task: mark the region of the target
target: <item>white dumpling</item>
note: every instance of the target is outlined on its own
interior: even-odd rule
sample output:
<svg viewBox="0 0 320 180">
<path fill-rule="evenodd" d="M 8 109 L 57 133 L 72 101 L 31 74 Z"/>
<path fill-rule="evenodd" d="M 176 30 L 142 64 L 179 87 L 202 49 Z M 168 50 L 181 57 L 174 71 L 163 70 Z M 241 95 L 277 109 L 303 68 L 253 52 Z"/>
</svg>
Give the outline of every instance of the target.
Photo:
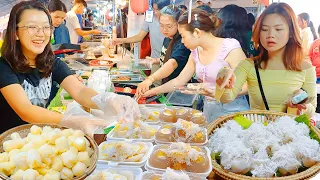
<svg viewBox="0 0 320 180">
<path fill-rule="evenodd" d="M 83 131 L 79 130 L 75 130 L 73 134 L 74 136 L 79 137 L 84 137 L 84 135 L 85 135 Z"/>
<path fill-rule="evenodd" d="M 40 167 L 42 168 L 37 168 L 35 169 L 39 174 L 43 176 L 49 172 L 50 171 L 52 170 L 48 168 L 50 167 Z"/>
<path fill-rule="evenodd" d="M 85 164 L 81 162 L 77 162 L 72 168 L 72 171 L 75 176 L 79 176 L 85 173 L 87 169 L 86 165 Z"/>
<path fill-rule="evenodd" d="M 57 138 L 58 139 L 60 136 L 61 138 L 61 133 L 60 133 L 55 130 L 54 130 L 48 133 L 48 141 L 49 143 L 54 145 Z"/>
<path fill-rule="evenodd" d="M 52 161 L 52 169 L 59 172 L 63 169 L 63 162 L 60 158 L 60 156 L 55 156 Z"/>
<path fill-rule="evenodd" d="M 8 153 L 9 159 L 9 161 L 11 161 L 13 156 L 19 153 L 19 152 L 23 152 L 22 151 L 18 149 L 15 149 L 13 150 Z"/>
<path fill-rule="evenodd" d="M 78 161 L 84 163 L 88 168 L 90 166 L 91 162 L 88 152 L 79 152 L 78 155 Z"/>
<path fill-rule="evenodd" d="M 65 152 L 70 148 L 69 145 L 67 138 L 64 136 L 59 137 L 58 140 L 57 138 L 55 142 L 55 146 L 58 150 L 60 154 L 61 153 Z"/>
<path fill-rule="evenodd" d="M 21 139 L 16 139 L 14 140 L 8 140 L 3 143 L 3 147 L 4 151 L 9 152 L 14 149 L 18 149 L 22 148 L 25 144 L 26 143 L 25 140 Z"/>
<path fill-rule="evenodd" d="M 39 135 L 42 133 L 42 128 L 38 127 L 40 126 L 33 125 L 30 129 L 30 133 L 32 134 Z"/>
<path fill-rule="evenodd" d="M 63 163 L 66 167 L 70 168 L 74 167 L 72 166 L 77 163 L 77 153 L 73 152 L 75 151 L 69 150 L 61 154 L 61 158 Z"/>
<path fill-rule="evenodd" d="M 15 169 L 15 166 L 13 162 L 9 161 L 10 162 L 4 162 L 0 163 L 0 172 L 6 175 L 7 176 L 9 176 L 13 174 Z"/>
<path fill-rule="evenodd" d="M 4 152 L 0 154 L 0 163 L 3 162 L 8 162 L 9 161 L 9 157 L 8 152 Z"/>
<path fill-rule="evenodd" d="M 24 171 L 23 178 L 22 180 L 36 180 L 37 176 L 39 176 L 39 173 L 36 171 L 32 169 L 27 169 L 29 170 Z"/>
<path fill-rule="evenodd" d="M 63 130 L 62 130 L 61 134 L 67 138 L 68 138 L 68 137 L 73 135 L 74 131 L 73 129 L 65 129 Z"/>
<path fill-rule="evenodd" d="M 40 136 L 38 135 L 37 135 L 29 133 L 25 139 L 28 143 L 29 142 L 36 137 Z"/>
<path fill-rule="evenodd" d="M 61 179 L 71 179 L 75 176 L 74 175 L 71 169 L 64 167 L 61 171 L 60 173 Z"/>
<path fill-rule="evenodd" d="M 42 159 L 46 158 L 50 157 L 49 158 L 55 155 L 55 153 L 52 147 L 53 146 L 47 145 L 49 144 L 45 144 L 43 145 L 39 148 L 39 152 L 41 156 Z"/>
<path fill-rule="evenodd" d="M 73 143 L 73 146 L 78 149 L 79 152 L 87 150 L 86 149 L 86 142 L 84 137 L 78 137 L 78 139 L 77 137 Z"/>
<path fill-rule="evenodd" d="M 12 140 L 21 139 L 22 139 L 20 135 L 18 134 L 20 133 L 15 132 L 10 135 L 10 136 Z"/>
<path fill-rule="evenodd" d="M 21 151 L 27 152 L 28 150 L 33 149 L 35 149 L 33 147 L 33 143 L 31 142 L 26 143 L 23 147 L 22 149 L 21 147 Z"/>
<path fill-rule="evenodd" d="M 19 180 L 23 179 L 24 172 L 25 171 L 20 169 L 17 171 L 11 176 L 10 177 L 11 180 Z"/>
<path fill-rule="evenodd" d="M 32 149 L 28 151 L 26 161 L 27 159 L 27 163 L 30 168 L 34 168 L 41 167 L 42 165 L 42 161 L 41 156 L 38 150 L 34 149 Z"/>
<path fill-rule="evenodd" d="M 53 128 L 49 126 L 44 126 L 42 132 L 43 133 L 47 132 L 46 133 L 53 131 Z"/>
<path fill-rule="evenodd" d="M 72 146 L 73 146 L 74 142 L 77 138 L 76 136 L 72 135 L 73 136 L 69 136 L 68 139 L 67 137 L 69 145 Z"/>
<path fill-rule="evenodd" d="M 19 153 L 15 155 L 12 157 L 12 161 L 13 161 L 16 167 L 17 168 L 22 170 L 26 170 L 30 168 L 29 167 L 27 163 L 26 156 L 27 158 L 27 152 L 19 152 Z"/>
<path fill-rule="evenodd" d="M 43 180 L 43 175 L 38 175 L 36 178 L 36 180 Z"/>
<path fill-rule="evenodd" d="M 39 135 L 39 136 L 34 137 L 33 139 L 28 142 L 32 143 L 33 150 L 34 149 L 39 149 L 42 145 L 46 144 L 46 142 L 43 137 Z"/>
<path fill-rule="evenodd" d="M 60 180 L 61 179 L 60 176 L 60 172 L 52 170 L 50 171 L 45 175 L 44 176 L 42 180 Z"/>
</svg>

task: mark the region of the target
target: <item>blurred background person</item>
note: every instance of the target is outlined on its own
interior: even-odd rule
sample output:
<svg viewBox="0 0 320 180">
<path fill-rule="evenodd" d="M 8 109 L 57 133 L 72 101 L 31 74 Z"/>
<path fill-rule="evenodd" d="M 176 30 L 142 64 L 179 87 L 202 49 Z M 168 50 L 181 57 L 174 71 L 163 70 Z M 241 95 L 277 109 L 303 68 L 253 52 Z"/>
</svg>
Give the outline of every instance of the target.
<svg viewBox="0 0 320 180">
<path fill-rule="evenodd" d="M 305 57 L 307 57 L 309 50 L 310 47 L 313 41 L 317 39 L 317 35 L 315 31 L 315 29 L 308 13 L 302 13 L 298 15 L 298 23 L 301 30 L 302 46 Z"/>
<path fill-rule="evenodd" d="M 182 14 L 187 11 L 187 7 L 184 5 L 179 5 L 178 7 L 180 10 Z"/>
</svg>

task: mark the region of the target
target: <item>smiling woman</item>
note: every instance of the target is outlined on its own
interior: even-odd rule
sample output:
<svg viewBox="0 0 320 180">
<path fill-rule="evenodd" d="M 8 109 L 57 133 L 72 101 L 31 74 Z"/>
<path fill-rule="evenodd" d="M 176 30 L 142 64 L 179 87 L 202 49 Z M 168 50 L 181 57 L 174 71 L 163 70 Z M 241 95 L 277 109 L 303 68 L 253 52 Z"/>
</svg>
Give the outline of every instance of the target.
<svg viewBox="0 0 320 180">
<path fill-rule="evenodd" d="M 107 121 L 102 123 L 97 121 L 86 119 L 76 119 L 68 120 L 60 114 L 45 109 L 51 92 L 53 88 L 53 82 L 60 84 L 62 88 L 66 90 L 79 104 L 89 108 L 97 108 L 97 105 L 90 99 L 97 94 L 95 91 L 84 86 L 72 73 L 65 63 L 55 58 L 49 43 L 52 32 L 52 24 L 51 17 L 46 8 L 36 1 L 24 1 L 15 5 L 10 14 L 8 25 L 8 29 L 2 51 L 2 56 L 0 59 L 0 108 L 1 120 L 0 133 L 13 127 L 26 123 L 34 123 L 57 124 L 73 128 L 91 131 L 94 128 L 103 127 L 109 124 Z M 119 98 L 126 99 L 121 101 L 127 105 L 121 104 L 119 106 L 125 106 L 135 104 L 134 100 L 131 101 L 125 97 L 117 95 L 111 93 L 112 99 L 110 102 L 116 101 L 118 104 L 110 104 L 107 108 L 112 108 L 119 105 Z M 91 129 L 82 129 L 90 126 Z"/>
</svg>

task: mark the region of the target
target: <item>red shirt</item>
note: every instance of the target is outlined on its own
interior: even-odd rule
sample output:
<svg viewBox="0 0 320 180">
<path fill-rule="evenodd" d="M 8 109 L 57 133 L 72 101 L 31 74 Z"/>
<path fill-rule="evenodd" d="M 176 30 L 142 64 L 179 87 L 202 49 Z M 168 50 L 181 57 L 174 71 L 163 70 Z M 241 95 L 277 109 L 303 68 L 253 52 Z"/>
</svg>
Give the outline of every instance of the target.
<svg viewBox="0 0 320 180">
<path fill-rule="evenodd" d="M 314 67 L 315 66 L 316 68 L 316 72 L 318 79 L 320 76 L 320 39 L 318 39 L 314 41 L 311 46 L 309 50 L 309 56 L 311 61 Z"/>
</svg>

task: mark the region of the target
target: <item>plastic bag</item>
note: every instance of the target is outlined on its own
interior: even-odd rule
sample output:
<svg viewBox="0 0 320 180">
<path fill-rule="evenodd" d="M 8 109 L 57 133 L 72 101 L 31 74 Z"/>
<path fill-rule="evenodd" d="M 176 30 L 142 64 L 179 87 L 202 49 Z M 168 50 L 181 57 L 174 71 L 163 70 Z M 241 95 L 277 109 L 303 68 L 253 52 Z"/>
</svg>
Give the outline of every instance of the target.
<svg viewBox="0 0 320 180">
<path fill-rule="evenodd" d="M 105 92 L 105 93 L 98 94 L 98 95 L 92 98 L 92 101 L 96 103 L 99 108 L 99 109 L 103 111 L 105 117 L 112 116 L 117 116 L 119 121 L 120 122 L 124 121 L 125 122 L 132 122 L 136 120 L 140 119 L 141 114 L 139 108 L 138 103 L 133 99 L 128 96 L 119 95 L 114 93 L 109 92 Z"/>
<path fill-rule="evenodd" d="M 110 124 L 112 123 L 112 121 L 104 120 L 98 118 L 82 109 L 81 105 L 75 102 L 71 103 L 67 106 L 67 109 L 61 122 L 60 125 L 70 128 L 81 130 L 85 133 L 92 137 L 97 131 L 102 130 Z"/>
</svg>

